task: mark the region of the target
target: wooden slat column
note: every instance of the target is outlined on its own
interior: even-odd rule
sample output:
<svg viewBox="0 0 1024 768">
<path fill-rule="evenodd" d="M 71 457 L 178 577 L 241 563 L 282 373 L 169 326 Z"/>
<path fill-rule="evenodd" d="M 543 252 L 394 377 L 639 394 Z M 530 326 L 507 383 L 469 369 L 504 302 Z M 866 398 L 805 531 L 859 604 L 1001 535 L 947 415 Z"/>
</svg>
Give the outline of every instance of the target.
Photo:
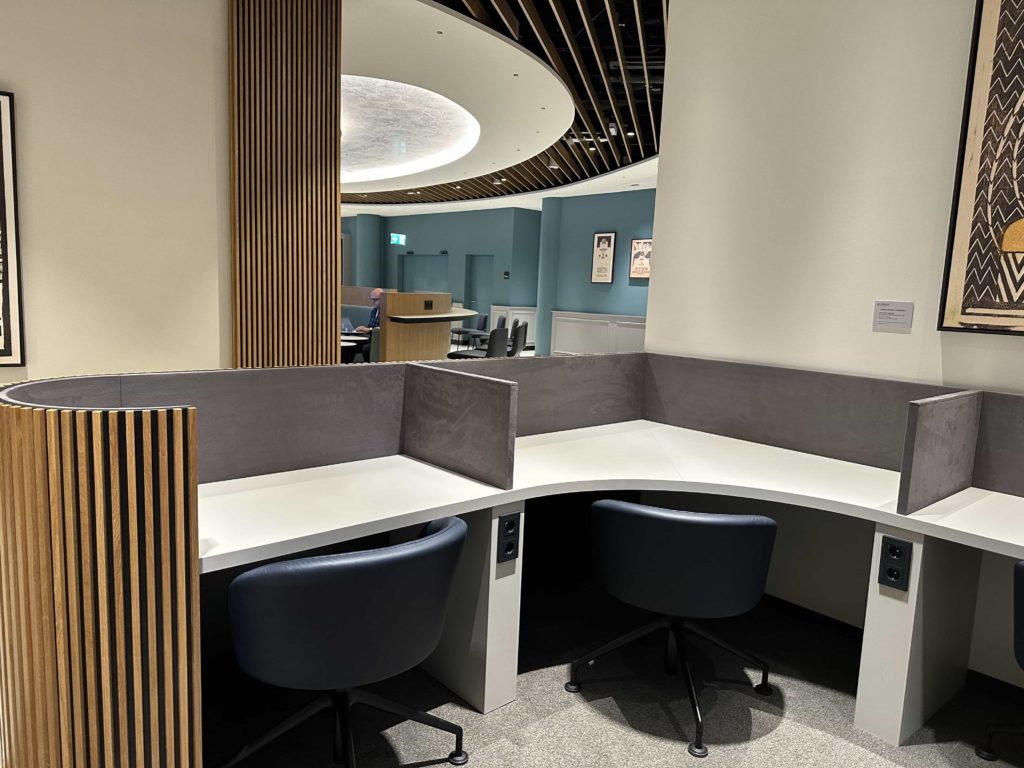
<svg viewBox="0 0 1024 768">
<path fill-rule="evenodd" d="M 196 409 L 73 411 L 0 405 L 0 764 L 6 767 L 57 766 L 68 768 L 165 765 L 171 768 L 201 768 L 196 418 Z"/>
<path fill-rule="evenodd" d="M 340 361 L 340 291 L 341 275 L 340 176 L 341 0 L 231 0 L 231 54 L 233 255 L 234 271 L 234 366 L 243 367 L 332 364 Z"/>
</svg>

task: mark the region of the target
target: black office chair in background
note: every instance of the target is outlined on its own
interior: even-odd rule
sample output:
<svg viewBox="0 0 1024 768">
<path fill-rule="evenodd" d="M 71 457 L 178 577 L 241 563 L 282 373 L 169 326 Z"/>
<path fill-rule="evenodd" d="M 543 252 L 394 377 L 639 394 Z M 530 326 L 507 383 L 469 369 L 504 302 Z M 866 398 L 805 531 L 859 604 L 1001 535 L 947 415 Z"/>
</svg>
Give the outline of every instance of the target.
<svg viewBox="0 0 1024 768">
<path fill-rule="evenodd" d="M 507 355 L 510 357 L 519 357 L 525 347 L 528 328 L 528 322 L 523 322 L 516 327 L 513 333 L 512 338 L 507 347 Z"/>
<path fill-rule="evenodd" d="M 507 353 L 508 333 L 508 329 L 504 328 L 495 328 L 490 332 L 487 349 L 457 350 L 449 353 L 447 357 L 450 359 L 467 359 L 501 357 L 505 357 Z"/>
<path fill-rule="evenodd" d="M 687 748 L 692 756 L 703 757 L 709 754 L 703 740 L 703 721 L 687 655 L 689 636 L 697 636 L 729 652 L 761 670 L 762 678 L 754 690 L 763 695 L 771 695 L 767 663 L 734 647 L 693 624 L 690 620 L 722 618 L 743 614 L 753 608 L 762 598 L 776 532 L 776 523 L 768 517 L 683 512 L 606 499 L 591 506 L 596 565 L 602 586 L 616 598 L 659 615 L 653 621 L 573 662 L 566 691 L 580 692 L 579 670 L 600 657 L 631 642 L 661 629 L 672 633 L 695 720 L 695 736 Z"/>
<path fill-rule="evenodd" d="M 1024 561 L 1019 561 L 1014 567 L 1013 596 L 1013 646 L 1016 662 L 1024 669 Z M 984 746 L 978 746 L 975 750 L 976 755 L 984 760 L 993 761 L 998 760 L 998 755 L 994 749 L 994 736 L 998 734 L 1009 735 L 1024 735 L 1024 726 L 1000 726 L 987 729 Z"/>
<path fill-rule="evenodd" d="M 460 344 L 464 339 L 468 339 L 472 340 L 478 334 L 484 333 L 487 326 L 488 318 L 488 314 L 481 314 L 477 316 L 475 328 L 455 328 L 451 330 L 451 343 L 456 344 Z"/>
<path fill-rule="evenodd" d="M 229 587 L 228 606 L 236 657 L 244 672 L 263 682 L 284 688 L 325 691 L 324 695 L 241 750 L 224 768 L 235 764 L 323 709 L 334 707 L 334 761 L 350 768 L 356 768 L 351 716 L 352 706 L 362 704 L 454 734 L 456 747 L 447 758 L 454 766 L 467 763 L 461 727 L 360 689 L 365 685 L 392 677 L 419 665 L 435 648 L 441 635 L 452 578 L 466 537 L 466 524 L 457 517 L 430 522 L 414 541 L 380 549 L 286 561 L 256 568 L 237 577 Z"/>
</svg>

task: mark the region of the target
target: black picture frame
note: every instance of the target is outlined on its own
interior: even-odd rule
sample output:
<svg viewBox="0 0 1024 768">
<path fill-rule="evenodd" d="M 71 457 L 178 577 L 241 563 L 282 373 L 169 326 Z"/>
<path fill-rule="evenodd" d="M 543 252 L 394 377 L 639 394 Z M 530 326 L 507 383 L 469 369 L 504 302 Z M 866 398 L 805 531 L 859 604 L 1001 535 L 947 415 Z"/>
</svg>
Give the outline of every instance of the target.
<svg viewBox="0 0 1024 768">
<path fill-rule="evenodd" d="M 616 232 L 601 232 L 594 235 L 593 242 L 591 277 L 590 283 L 609 284 L 613 282 L 614 276 L 614 263 Z"/>
<path fill-rule="evenodd" d="M 1008 120 L 1024 122 L 1024 112 L 1019 110 L 1008 115 L 989 109 L 991 100 L 1006 102 L 1006 86 L 1021 87 L 1013 82 L 1024 70 L 1024 62 L 1011 56 L 1004 62 L 1011 72 L 1008 78 L 987 76 L 1000 45 L 1007 50 L 1003 36 L 1013 34 L 1013 25 L 1004 28 L 1000 22 L 1004 11 L 1018 13 L 1024 9 L 1024 0 L 976 0 L 968 69 L 941 291 L 937 330 L 945 332 L 1016 336 L 1024 336 L 1024 279 L 1019 278 L 1024 272 L 1024 252 L 1003 250 L 1012 224 L 1022 222 L 1016 231 L 1024 232 L 1024 196 L 1015 200 L 1016 216 L 1012 221 L 993 220 L 990 206 L 985 205 L 991 180 L 983 174 L 1000 166 L 998 135 L 1005 131 Z M 994 276 L 997 271 L 1006 272 L 1001 276 Z M 1006 211 L 1001 211 L 1000 219 L 1005 218 Z"/>
<path fill-rule="evenodd" d="M 17 190 L 17 156 L 15 136 L 16 123 L 14 93 L 0 90 L 0 367 L 19 367 L 25 365 L 25 356 L 21 267 L 21 245 Z"/>
</svg>

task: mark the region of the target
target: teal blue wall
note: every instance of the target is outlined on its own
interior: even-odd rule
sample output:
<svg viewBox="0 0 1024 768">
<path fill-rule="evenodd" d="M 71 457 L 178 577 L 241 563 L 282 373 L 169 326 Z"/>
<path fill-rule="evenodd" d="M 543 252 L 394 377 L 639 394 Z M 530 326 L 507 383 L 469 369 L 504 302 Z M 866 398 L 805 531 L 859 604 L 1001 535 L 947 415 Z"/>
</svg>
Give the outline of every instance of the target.
<svg viewBox="0 0 1024 768">
<path fill-rule="evenodd" d="M 630 192 L 563 198 L 560 213 L 557 280 L 554 310 L 645 316 L 649 279 L 629 279 L 630 240 L 652 237 L 655 190 L 639 190 Z M 609 284 L 595 284 L 590 282 L 594 233 L 613 231 L 616 235 L 613 269 L 613 282 Z"/>
<path fill-rule="evenodd" d="M 457 303 L 465 300 L 465 264 L 467 254 L 494 255 L 494 280 L 493 299 L 495 304 L 534 306 L 536 301 L 540 212 L 507 207 L 503 209 L 389 217 L 383 220 L 382 239 L 384 243 L 383 287 L 399 287 L 400 256 L 410 251 L 424 256 L 448 251 L 449 290 Z M 390 233 L 406 234 L 405 246 L 393 246 L 388 243 Z M 502 278 L 505 271 L 510 273 L 509 279 Z"/>
<path fill-rule="evenodd" d="M 356 257 L 356 285 L 398 288 L 403 260 L 425 257 L 423 264 L 414 263 L 413 269 L 436 267 L 440 260 L 429 258 L 447 250 L 448 289 L 457 303 L 465 301 L 465 266 L 467 254 L 494 255 L 493 302 L 500 305 L 539 306 L 537 348 L 539 354 L 548 351 L 550 331 L 550 310 L 557 310 L 645 316 L 649 280 L 628 278 L 630 240 L 652 237 L 655 190 L 640 191 L 565 198 L 545 198 L 542 212 L 516 208 L 386 217 L 365 214 L 342 218 L 342 230 L 353 232 Z M 593 235 L 598 232 L 616 232 L 613 284 L 594 284 L 590 282 Z M 406 234 L 405 246 L 390 246 L 389 233 Z M 511 274 L 509 280 L 502 277 L 505 270 Z M 415 255 L 402 257 L 410 250 Z"/>
</svg>

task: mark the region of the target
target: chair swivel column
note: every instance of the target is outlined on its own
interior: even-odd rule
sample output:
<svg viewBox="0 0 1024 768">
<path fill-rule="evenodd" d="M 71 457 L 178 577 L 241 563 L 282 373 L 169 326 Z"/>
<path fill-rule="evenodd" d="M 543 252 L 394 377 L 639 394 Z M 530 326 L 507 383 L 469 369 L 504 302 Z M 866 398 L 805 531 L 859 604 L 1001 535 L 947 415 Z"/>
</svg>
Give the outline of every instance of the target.
<svg viewBox="0 0 1024 768">
<path fill-rule="evenodd" d="M 655 620 L 571 663 L 566 691 L 580 691 L 579 670 L 601 656 L 653 632 L 666 628 L 672 633 L 694 715 L 696 731 L 688 751 L 697 758 L 708 755 L 703 740 L 703 720 L 688 659 L 688 636 L 696 636 L 712 643 L 760 669 L 761 680 L 754 690 L 763 695 L 772 695 L 767 664 L 755 656 L 739 650 L 692 623 L 692 619 L 726 618 L 750 611 L 762 598 L 776 532 L 774 520 L 760 516 L 697 514 L 608 500 L 594 503 L 592 511 L 596 561 L 601 584 L 615 597 L 658 615 Z M 671 654 L 667 654 L 667 667 L 673 667 Z"/>
</svg>

